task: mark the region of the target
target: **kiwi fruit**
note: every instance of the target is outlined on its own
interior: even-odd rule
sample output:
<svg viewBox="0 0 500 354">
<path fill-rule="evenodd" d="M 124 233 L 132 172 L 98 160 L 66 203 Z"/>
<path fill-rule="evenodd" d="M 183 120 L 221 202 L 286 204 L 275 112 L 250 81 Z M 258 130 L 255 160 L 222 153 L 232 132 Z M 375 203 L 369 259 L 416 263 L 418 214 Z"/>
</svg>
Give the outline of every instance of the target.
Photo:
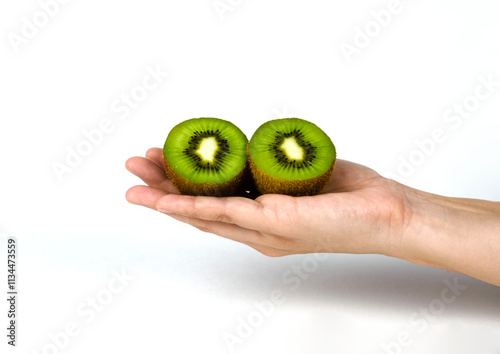
<svg viewBox="0 0 500 354">
<path fill-rule="evenodd" d="M 247 150 L 249 165 L 258 191 L 263 194 L 285 194 L 293 196 L 300 196 L 315 195 L 321 192 L 329 182 L 333 171 L 336 159 L 336 148 L 326 133 L 313 123 L 297 118 L 283 118 L 269 121 L 261 125 L 256 131 L 250 140 Z"/>
<path fill-rule="evenodd" d="M 248 140 L 244 133 L 231 122 L 217 118 L 203 117 L 190 119 L 180 123 L 173 128 L 168 135 L 163 148 L 163 158 L 165 165 L 165 170 L 168 177 L 181 194 L 212 196 L 230 196 L 242 193 L 243 184 L 247 178 L 247 158 L 246 151 Z"/>
</svg>

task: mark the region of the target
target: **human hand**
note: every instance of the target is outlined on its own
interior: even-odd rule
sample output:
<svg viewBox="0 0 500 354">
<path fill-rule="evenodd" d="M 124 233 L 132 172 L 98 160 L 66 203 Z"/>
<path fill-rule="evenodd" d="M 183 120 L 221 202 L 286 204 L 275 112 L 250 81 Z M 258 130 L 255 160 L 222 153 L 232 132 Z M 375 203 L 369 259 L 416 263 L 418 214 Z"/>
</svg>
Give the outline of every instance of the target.
<svg viewBox="0 0 500 354">
<path fill-rule="evenodd" d="M 129 202 L 147 207 L 161 212 L 204 231 L 246 244 L 265 255 L 275 257 L 293 254 L 326 252 L 345 253 L 374 253 L 391 255 L 396 253 L 405 225 L 410 215 L 405 195 L 404 186 L 382 177 L 374 171 L 364 166 L 343 160 L 337 160 L 335 169 L 329 184 L 320 195 L 305 197 L 293 197 L 282 195 L 261 195 L 254 200 L 242 197 L 219 197 L 189 196 L 181 195 L 166 176 L 163 165 L 162 151 L 159 147 L 148 150 L 145 157 L 132 157 L 126 163 L 127 169 L 145 182 L 148 186 L 134 186 L 127 191 L 126 197 Z"/>
</svg>

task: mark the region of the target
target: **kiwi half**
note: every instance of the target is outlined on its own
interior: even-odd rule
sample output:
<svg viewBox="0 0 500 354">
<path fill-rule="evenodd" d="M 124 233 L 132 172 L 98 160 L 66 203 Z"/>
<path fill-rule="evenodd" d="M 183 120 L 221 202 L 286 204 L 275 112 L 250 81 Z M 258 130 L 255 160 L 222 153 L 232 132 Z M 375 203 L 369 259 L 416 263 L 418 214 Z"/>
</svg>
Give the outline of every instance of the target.
<svg viewBox="0 0 500 354">
<path fill-rule="evenodd" d="M 247 164 L 246 149 L 248 140 L 244 133 L 231 122 L 216 118 L 203 117 L 190 119 L 175 126 L 170 132 L 164 144 L 163 153 L 166 174 L 181 194 L 213 196 L 227 196 L 239 194 L 246 178 Z"/>
<path fill-rule="evenodd" d="M 315 195 L 321 192 L 329 182 L 336 160 L 336 149 L 329 136 L 313 123 L 297 118 L 284 118 L 269 121 L 260 126 L 250 140 L 247 151 L 250 168 L 258 191 L 263 194 L 284 194 L 295 196 Z"/>
</svg>

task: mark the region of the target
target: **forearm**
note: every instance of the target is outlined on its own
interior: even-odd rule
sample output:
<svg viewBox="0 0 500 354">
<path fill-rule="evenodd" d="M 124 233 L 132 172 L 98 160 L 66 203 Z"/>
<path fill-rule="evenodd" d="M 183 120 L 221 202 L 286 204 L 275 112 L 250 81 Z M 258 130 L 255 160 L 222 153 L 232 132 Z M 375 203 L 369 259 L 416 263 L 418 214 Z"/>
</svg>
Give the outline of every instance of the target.
<svg viewBox="0 0 500 354">
<path fill-rule="evenodd" d="M 408 192 L 409 218 L 402 234 L 398 257 L 417 263 L 441 268 L 469 275 L 487 282 L 500 286 L 500 203 L 480 200 L 444 197 L 415 190 L 410 188 Z"/>
</svg>

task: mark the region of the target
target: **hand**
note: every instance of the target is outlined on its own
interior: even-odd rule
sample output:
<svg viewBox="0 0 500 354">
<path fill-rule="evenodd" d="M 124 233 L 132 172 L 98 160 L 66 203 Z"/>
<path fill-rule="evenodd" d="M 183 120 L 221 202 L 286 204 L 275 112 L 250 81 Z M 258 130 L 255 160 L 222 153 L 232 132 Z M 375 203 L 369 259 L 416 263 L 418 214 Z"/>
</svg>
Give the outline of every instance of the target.
<svg viewBox="0 0 500 354">
<path fill-rule="evenodd" d="M 322 194 L 309 197 L 293 197 L 282 195 L 262 195 L 253 200 L 241 197 L 218 198 L 214 197 L 197 197 L 180 195 L 165 174 L 163 166 L 162 149 L 152 148 L 146 153 L 146 157 L 132 157 L 125 163 L 128 170 L 142 179 L 149 186 L 134 186 L 127 191 L 126 197 L 129 202 L 154 209 L 197 228 L 247 245 L 268 256 L 283 256 L 292 254 L 325 252 L 348 253 L 376 253 L 390 255 L 397 252 L 406 222 L 411 217 L 404 191 L 405 187 L 391 180 L 386 179 L 367 167 L 346 161 L 337 160 L 335 170 L 329 183 Z"/>
<path fill-rule="evenodd" d="M 282 195 L 261 195 L 254 200 L 242 197 L 215 198 L 180 195 L 165 175 L 161 148 L 149 149 L 145 157 L 133 157 L 127 161 L 126 167 L 149 186 L 136 186 L 129 189 L 126 196 L 129 202 L 145 206 L 161 212 L 204 231 L 246 244 L 265 255 L 275 257 L 293 254 L 326 252 L 331 253 L 376 253 L 400 258 L 411 262 L 445 269 L 469 275 L 500 286 L 500 202 L 445 197 L 416 190 L 385 178 L 368 168 L 348 161 L 338 160 L 332 178 L 322 194 L 309 197 L 293 197 Z"/>
</svg>

